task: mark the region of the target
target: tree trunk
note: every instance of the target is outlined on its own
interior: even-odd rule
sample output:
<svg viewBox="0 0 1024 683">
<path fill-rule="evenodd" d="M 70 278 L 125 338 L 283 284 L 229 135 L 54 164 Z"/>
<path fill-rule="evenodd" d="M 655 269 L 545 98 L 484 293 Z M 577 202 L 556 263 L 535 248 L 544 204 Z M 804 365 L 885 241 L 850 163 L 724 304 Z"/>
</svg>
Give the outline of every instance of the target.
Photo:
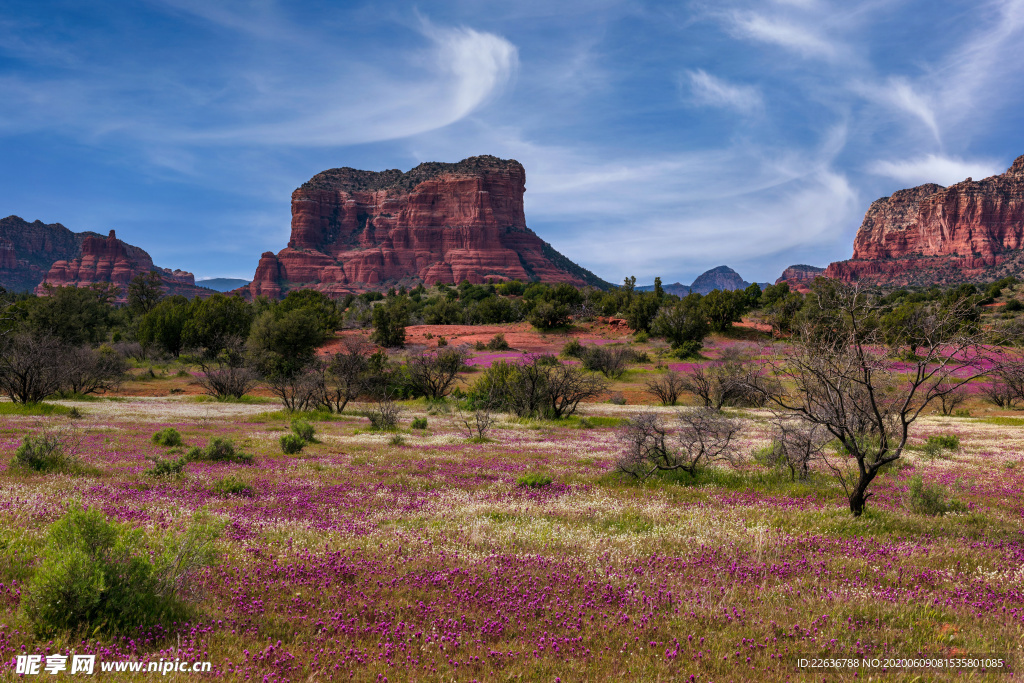
<svg viewBox="0 0 1024 683">
<path fill-rule="evenodd" d="M 871 482 L 875 478 L 875 473 L 869 471 L 861 474 L 855 488 L 849 497 L 850 510 L 855 517 L 859 517 L 863 513 L 866 503 L 867 497 L 871 494 L 865 494 L 866 490 Z"/>
</svg>

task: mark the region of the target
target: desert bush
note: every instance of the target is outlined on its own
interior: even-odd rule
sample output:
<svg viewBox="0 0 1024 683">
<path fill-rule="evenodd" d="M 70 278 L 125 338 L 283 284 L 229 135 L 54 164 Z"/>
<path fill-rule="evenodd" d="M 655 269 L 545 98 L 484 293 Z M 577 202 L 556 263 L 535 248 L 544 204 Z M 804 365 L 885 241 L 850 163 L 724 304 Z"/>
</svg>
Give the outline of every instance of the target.
<svg viewBox="0 0 1024 683">
<path fill-rule="evenodd" d="M 652 412 L 640 413 L 632 417 L 618 437 L 624 446 L 624 452 L 616 464 L 619 471 L 643 481 L 660 471 L 682 470 L 694 478 L 705 465 L 715 461 L 733 461 L 732 441 L 740 429 L 739 423 L 708 407 L 679 412 L 677 418 L 678 426 L 674 434 L 670 435 L 668 427 L 660 415 Z"/>
<path fill-rule="evenodd" d="M 578 359 L 582 358 L 586 351 L 586 347 L 577 339 L 573 338 L 564 345 L 561 351 L 561 356 L 567 358 L 574 358 Z"/>
<path fill-rule="evenodd" d="M 232 475 L 217 481 L 210 489 L 215 495 L 224 496 L 252 496 L 254 492 L 253 487 L 233 475 Z"/>
<path fill-rule="evenodd" d="M 63 632 L 95 634 L 100 631 L 112 633 L 133 633 L 139 628 L 185 620 L 189 615 L 188 603 L 197 591 L 199 573 L 215 559 L 213 543 L 218 531 L 214 526 L 201 518 L 195 518 L 183 534 L 165 536 L 157 547 L 149 548 L 143 543 L 141 530 L 109 521 L 99 509 L 74 506 L 48 529 L 43 561 L 32 578 L 23 602 L 24 610 L 39 638 Z"/>
<path fill-rule="evenodd" d="M 570 309 L 568 305 L 557 302 L 543 301 L 536 304 L 527 317 L 528 322 L 536 328 L 542 330 L 550 330 L 564 327 L 568 325 L 570 317 Z"/>
<path fill-rule="evenodd" d="M 153 467 L 146 471 L 146 475 L 159 477 L 166 476 L 177 476 L 182 474 L 188 461 L 186 457 L 174 460 L 166 460 L 158 457 L 152 458 Z"/>
<path fill-rule="evenodd" d="M 416 429 L 423 430 L 428 428 L 428 423 L 426 418 L 417 418 L 412 421 L 411 426 L 412 429 Z"/>
<path fill-rule="evenodd" d="M 67 448 L 68 445 L 59 433 L 50 431 L 45 431 L 37 436 L 25 436 L 21 444 L 16 450 L 11 463 L 12 468 L 44 473 L 56 472 L 65 473 L 75 473 L 81 468 L 77 456 Z"/>
<path fill-rule="evenodd" d="M 315 430 L 312 424 L 305 420 L 300 418 L 298 418 L 291 421 L 291 429 L 294 435 L 306 442 L 315 442 Z"/>
<path fill-rule="evenodd" d="M 947 384 L 939 387 L 938 398 L 941 415 L 948 416 L 956 414 L 958 407 L 966 401 L 968 397 L 966 389 L 963 385 L 951 385 Z"/>
<path fill-rule="evenodd" d="M 395 433 L 390 437 L 389 442 L 391 445 L 400 446 L 405 445 L 405 439 L 403 435 L 399 433 Z"/>
<path fill-rule="evenodd" d="M 661 376 L 649 379 L 645 383 L 646 391 L 657 398 L 663 406 L 675 406 L 678 401 L 679 397 L 684 390 L 684 383 L 682 378 L 679 373 L 673 370 L 669 370 Z"/>
<path fill-rule="evenodd" d="M 636 343 L 645 343 L 649 341 L 649 333 L 645 331 L 641 330 L 634 334 L 633 338 Z"/>
<path fill-rule="evenodd" d="M 483 351 L 487 349 L 485 342 L 481 341 L 477 340 L 474 345 L 474 349 L 478 351 Z"/>
<path fill-rule="evenodd" d="M 464 368 L 469 355 L 465 350 L 458 348 L 447 348 L 440 350 L 423 352 L 411 358 L 407 364 L 410 382 L 416 392 L 425 396 L 430 399 L 436 399 L 447 395 L 456 381 L 459 372 Z"/>
<path fill-rule="evenodd" d="M 183 445 L 183 440 L 180 433 L 174 427 L 167 427 L 153 434 L 152 441 L 155 444 L 168 447 L 177 447 Z"/>
<path fill-rule="evenodd" d="M 306 446 L 306 441 L 296 434 L 285 434 L 280 437 L 280 446 L 283 453 L 288 454 L 294 454 L 299 452 Z"/>
<path fill-rule="evenodd" d="M 323 387 L 323 405 L 340 414 L 350 401 L 355 399 L 367 389 L 369 380 L 368 373 L 370 369 L 369 351 L 370 347 L 362 339 L 348 337 L 343 340 L 344 350 L 335 354 L 326 366 Z"/>
<path fill-rule="evenodd" d="M 438 336 L 436 344 L 438 348 L 448 347 L 448 340 L 443 336 Z"/>
<path fill-rule="evenodd" d="M 517 478 L 517 484 L 520 486 L 532 488 L 539 488 L 551 484 L 553 480 L 550 475 L 543 473 L 528 473 Z"/>
<path fill-rule="evenodd" d="M 8 396 L 14 403 L 37 403 L 61 390 L 65 386 L 68 368 L 66 359 L 67 347 L 54 336 L 37 336 L 22 333 L 0 338 L 0 391 Z"/>
<path fill-rule="evenodd" d="M 193 447 L 186 455 L 187 461 L 231 462 L 241 464 L 252 464 L 254 460 L 253 455 L 236 451 L 233 442 L 229 439 L 215 436 L 205 448 Z"/>
<path fill-rule="evenodd" d="M 102 391 L 114 391 L 122 385 L 127 376 L 128 364 L 124 356 L 111 347 L 105 345 L 97 349 L 82 347 L 69 349 L 65 352 L 64 359 L 66 366 L 64 371 L 63 384 L 64 389 L 72 394 L 87 395 Z"/>
<path fill-rule="evenodd" d="M 387 396 L 378 399 L 374 407 L 367 411 L 366 416 L 369 420 L 372 429 L 380 431 L 393 431 L 397 429 L 402 408 Z"/>
<path fill-rule="evenodd" d="M 488 350 L 497 351 L 502 351 L 509 350 L 510 347 L 503 333 L 497 333 L 487 342 L 486 347 Z"/>
<path fill-rule="evenodd" d="M 592 346 L 586 348 L 581 358 L 584 369 L 601 372 L 605 377 L 619 379 L 625 372 L 629 363 L 633 361 L 634 355 L 631 349 L 624 347 L 610 347 Z"/>
<path fill-rule="evenodd" d="M 942 516 L 950 512 L 962 512 L 967 509 L 962 503 L 948 496 L 942 487 L 937 485 L 924 483 L 921 475 L 915 475 L 908 482 L 908 490 L 905 500 L 905 504 L 908 510 L 915 513 L 931 516 Z"/>
<path fill-rule="evenodd" d="M 608 402 L 614 405 L 626 405 L 627 401 L 622 392 L 615 392 L 609 397 Z"/>
<path fill-rule="evenodd" d="M 472 405 L 485 401 L 492 409 L 513 412 L 521 417 L 536 417 L 541 416 L 556 419 L 574 414 L 581 401 L 597 397 L 606 390 L 607 384 L 602 378 L 579 368 L 563 364 L 553 356 L 530 354 L 519 363 L 495 362 L 474 385 L 470 397 Z"/>
</svg>

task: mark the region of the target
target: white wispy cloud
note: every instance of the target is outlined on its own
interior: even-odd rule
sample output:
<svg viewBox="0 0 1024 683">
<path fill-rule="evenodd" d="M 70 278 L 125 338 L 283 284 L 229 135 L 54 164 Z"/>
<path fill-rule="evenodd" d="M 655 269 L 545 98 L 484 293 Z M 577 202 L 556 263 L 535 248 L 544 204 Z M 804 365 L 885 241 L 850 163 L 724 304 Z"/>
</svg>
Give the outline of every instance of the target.
<svg viewBox="0 0 1024 683">
<path fill-rule="evenodd" d="M 686 79 L 691 99 L 696 104 L 733 109 L 745 114 L 749 114 L 761 110 L 764 105 L 762 94 L 759 89 L 753 86 L 732 84 L 701 69 L 686 71 Z"/>
<path fill-rule="evenodd" d="M 941 143 L 942 137 L 932 97 L 921 93 L 906 77 L 893 77 L 880 84 L 855 81 L 850 88 L 856 93 L 874 102 L 910 115 L 925 125 L 936 142 Z"/>
<path fill-rule="evenodd" d="M 1000 164 L 987 160 L 978 160 L 970 161 L 954 157 L 950 157 L 932 154 L 916 158 L 903 160 L 882 160 L 872 163 L 869 167 L 870 172 L 895 179 L 911 185 L 917 185 L 929 183 L 936 183 L 946 186 L 954 184 L 970 177 L 977 180 L 1001 173 L 1005 170 Z"/>
<path fill-rule="evenodd" d="M 831 60 L 837 58 L 840 53 L 837 45 L 810 28 L 779 17 L 770 17 L 759 13 L 734 11 L 728 15 L 730 31 L 737 37 L 774 45 L 800 54 L 805 57 L 817 57 Z"/>
</svg>

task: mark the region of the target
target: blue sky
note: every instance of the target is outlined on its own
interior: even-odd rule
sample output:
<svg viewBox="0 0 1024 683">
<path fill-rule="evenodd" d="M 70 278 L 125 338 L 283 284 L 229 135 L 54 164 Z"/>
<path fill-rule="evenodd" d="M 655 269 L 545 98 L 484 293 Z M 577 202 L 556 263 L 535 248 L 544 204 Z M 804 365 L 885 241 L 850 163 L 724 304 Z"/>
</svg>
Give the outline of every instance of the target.
<svg viewBox="0 0 1024 683">
<path fill-rule="evenodd" d="M 1024 147 L 1024 0 L 942 1 L 723 0 L 719 2 L 544 1 L 354 2 L 247 0 L 0 1 L 0 214 L 61 223 L 75 231 L 116 229 L 119 237 L 148 250 L 160 266 L 189 269 L 199 277 L 251 277 L 261 252 L 284 248 L 289 235 L 290 191 L 322 169 L 343 166 L 380 170 L 486 154 L 519 159 L 527 169 L 527 224 L 564 254 L 613 282 L 633 273 L 642 281 L 688 282 L 708 268 L 727 263 L 749 280 L 773 280 L 790 263 L 824 264 L 851 256 L 853 236 L 870 201 L 904 187 L 1002 173 Z"/>
</svg>

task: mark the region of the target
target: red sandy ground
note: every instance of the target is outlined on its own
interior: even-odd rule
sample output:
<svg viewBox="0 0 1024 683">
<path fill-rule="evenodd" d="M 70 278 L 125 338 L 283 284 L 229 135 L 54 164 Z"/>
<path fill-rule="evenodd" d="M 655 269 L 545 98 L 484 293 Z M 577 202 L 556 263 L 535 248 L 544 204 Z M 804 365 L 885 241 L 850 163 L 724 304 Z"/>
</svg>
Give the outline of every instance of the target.
<svg viewBox="0 0 1024 683">
<path fill-rule="evenodd" d="M 545 333 L 536 330 L 527 322 L 511 324 L 470 326 L 466 325 L 419 325 L 406 327 L 406 348 L 436 347 L 438 338 L 444 337 L 450 346 L 468 345 L 472 348 L 478 341 L 486 343 L 497 334 L 503 334 L 511 349 L 529 352 L 557 354 L 572 337 L 582 340 L 605 340 L 627 342 L 631 336 L 629 330 L 598 322 L 578 324 L 569 332 Z M 336 333 L 336 338 L 318 350 L 321 355 L 332 354 L 341 349 L 342 338 L 352 336 L 369 339 L 369 330 L 347 330 Z"/>
</svg>

